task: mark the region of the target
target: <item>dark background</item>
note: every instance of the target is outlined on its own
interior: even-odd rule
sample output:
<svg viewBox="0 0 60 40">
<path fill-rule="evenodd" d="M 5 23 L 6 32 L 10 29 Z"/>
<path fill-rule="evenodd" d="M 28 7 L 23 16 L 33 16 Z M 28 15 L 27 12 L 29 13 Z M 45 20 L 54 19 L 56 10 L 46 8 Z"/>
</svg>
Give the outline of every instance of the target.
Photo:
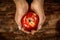
<svg viewBox="0 0 60 40">
<path fill-rule="evenodd" d="M 27 34 L 19 30 L 18 29 L 17 24 L 16 24 L 14 19 L 15 15 L 16 8 L 14 3 L 13 0 L 0 0 L 0 40 L 60 40 L 60 1 L 58 0 L 44 0 L 44 9 L 46 17 L 46 20 L 41 30 L 33 35 L 29 34 Z"/>
</svg>

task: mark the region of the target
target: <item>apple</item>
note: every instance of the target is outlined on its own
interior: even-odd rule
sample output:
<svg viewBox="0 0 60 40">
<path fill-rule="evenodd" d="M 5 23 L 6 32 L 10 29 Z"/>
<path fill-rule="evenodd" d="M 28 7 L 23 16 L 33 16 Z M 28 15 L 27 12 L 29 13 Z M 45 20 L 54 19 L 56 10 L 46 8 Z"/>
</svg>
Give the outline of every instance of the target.
<svg viewBox="0 0 60 40">
<path fill-rule="evenodd" d="M 39 21 L 39 17 L 36 13 L 32 12 L 28 12 L 22 17 L 21 22 L 22 27 L 20 28 L 22 28 L 26 31 L 32 32 L 30 31 L 34 30 L 37 30 Z"/>
</svg>

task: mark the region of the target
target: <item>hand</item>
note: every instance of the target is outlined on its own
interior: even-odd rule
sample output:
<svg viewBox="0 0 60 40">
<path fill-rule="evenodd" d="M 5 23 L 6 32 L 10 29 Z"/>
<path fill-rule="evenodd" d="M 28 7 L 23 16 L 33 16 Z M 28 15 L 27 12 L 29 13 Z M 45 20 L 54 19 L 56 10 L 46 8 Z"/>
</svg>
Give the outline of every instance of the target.
<svg viewBox="0 0 60 40">
<path fill-rule="evenodd" d="M 14 0 L 14 1 L 16 5 L 16 9 L 15 20 L 20 30 L 21 30 L 27 33 L 31 33 L 26 31 L 22 28 L 21 27 L 21 19 L 23 15 L 27 12 L 29 7 L 27 2 L 25 1 L 27 0 Z M 45 1 L 41 0 L 33 0 L 33 2 L 31 4 L 30 10 L 31 8 L 39 17 L 39 22 L 37 31 L 32 30 L 31 34 L 32 33 L 33 34 L 39 30 L 39 28 L 40 30 L 45 20 L 45 16 L 43 8 L 43 2 Z"/>
<path fill-rule="evenodd" d="M 18 26 L 21 26 L 21 22 L 20 22 L 22 17 L 28 10 L 28 5 L 26 1 L 24 0 L 14 0 L 15 6 L 16 4 L 16 9 L 15 20 Z"/>
<path fill-rule="evenodd" d="M 31 8 L 34 12 L 38 14 L 39 18 L 38 30 L 39 29 L 41 29 L 41 27 L 45 21 L 46 18 L 44 13 L 43 4 L 44 0 L 33 0 L 33 2 L 31 4 Z"/>
</svg>

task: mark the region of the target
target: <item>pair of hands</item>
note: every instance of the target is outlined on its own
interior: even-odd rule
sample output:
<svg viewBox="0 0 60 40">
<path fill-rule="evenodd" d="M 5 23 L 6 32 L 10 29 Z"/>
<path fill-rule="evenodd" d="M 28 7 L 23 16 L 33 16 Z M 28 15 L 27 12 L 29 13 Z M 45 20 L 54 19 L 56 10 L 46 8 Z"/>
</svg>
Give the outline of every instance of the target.
<svg viewBox="0 0 60 40">
<path fill-rule="evenodd" d="M 42 28 L 41 27 L 43 24 L 45 20 L 45 17 L 43 8 L 43 4 L 44 0 L 33 0 L 30 6 L 30 8 L 29 5 L 26 0 L 14 0 L 15 6 L 16 4 L 16 9 L 15 20 L 20 30 L 25 31 L 23 32 L 30 33 L 28 32 L 27 32 L 22 29 L 21 28 L 21 19 L 24 14 L 29 10 L 29 8 L 32 10 L 36 13 L 38 13 L 36 14 L 40 17 L 39 18 L 38 30 Z M 33 33 L 37 31 L 33 31 L 32 33 Z"/>
</svg>

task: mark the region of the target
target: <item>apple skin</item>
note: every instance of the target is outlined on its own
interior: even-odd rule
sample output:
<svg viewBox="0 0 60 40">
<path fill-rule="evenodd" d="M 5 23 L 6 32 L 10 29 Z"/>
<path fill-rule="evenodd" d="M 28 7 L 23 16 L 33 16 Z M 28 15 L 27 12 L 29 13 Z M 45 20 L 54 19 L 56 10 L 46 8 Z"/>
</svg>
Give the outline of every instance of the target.
<svg viewBox="0 0 60 40">
<path fill-rule="evenodd" d="M 21 22 L 22 27 L 20 28 L 22 28 L 26 31 L 32 32 L 30 31 L 34 30 L 37 30 L 39 21 L 39 17 L 36 13 L 32 12 L 28 12 L 22 17 Z"/>
</svg>

